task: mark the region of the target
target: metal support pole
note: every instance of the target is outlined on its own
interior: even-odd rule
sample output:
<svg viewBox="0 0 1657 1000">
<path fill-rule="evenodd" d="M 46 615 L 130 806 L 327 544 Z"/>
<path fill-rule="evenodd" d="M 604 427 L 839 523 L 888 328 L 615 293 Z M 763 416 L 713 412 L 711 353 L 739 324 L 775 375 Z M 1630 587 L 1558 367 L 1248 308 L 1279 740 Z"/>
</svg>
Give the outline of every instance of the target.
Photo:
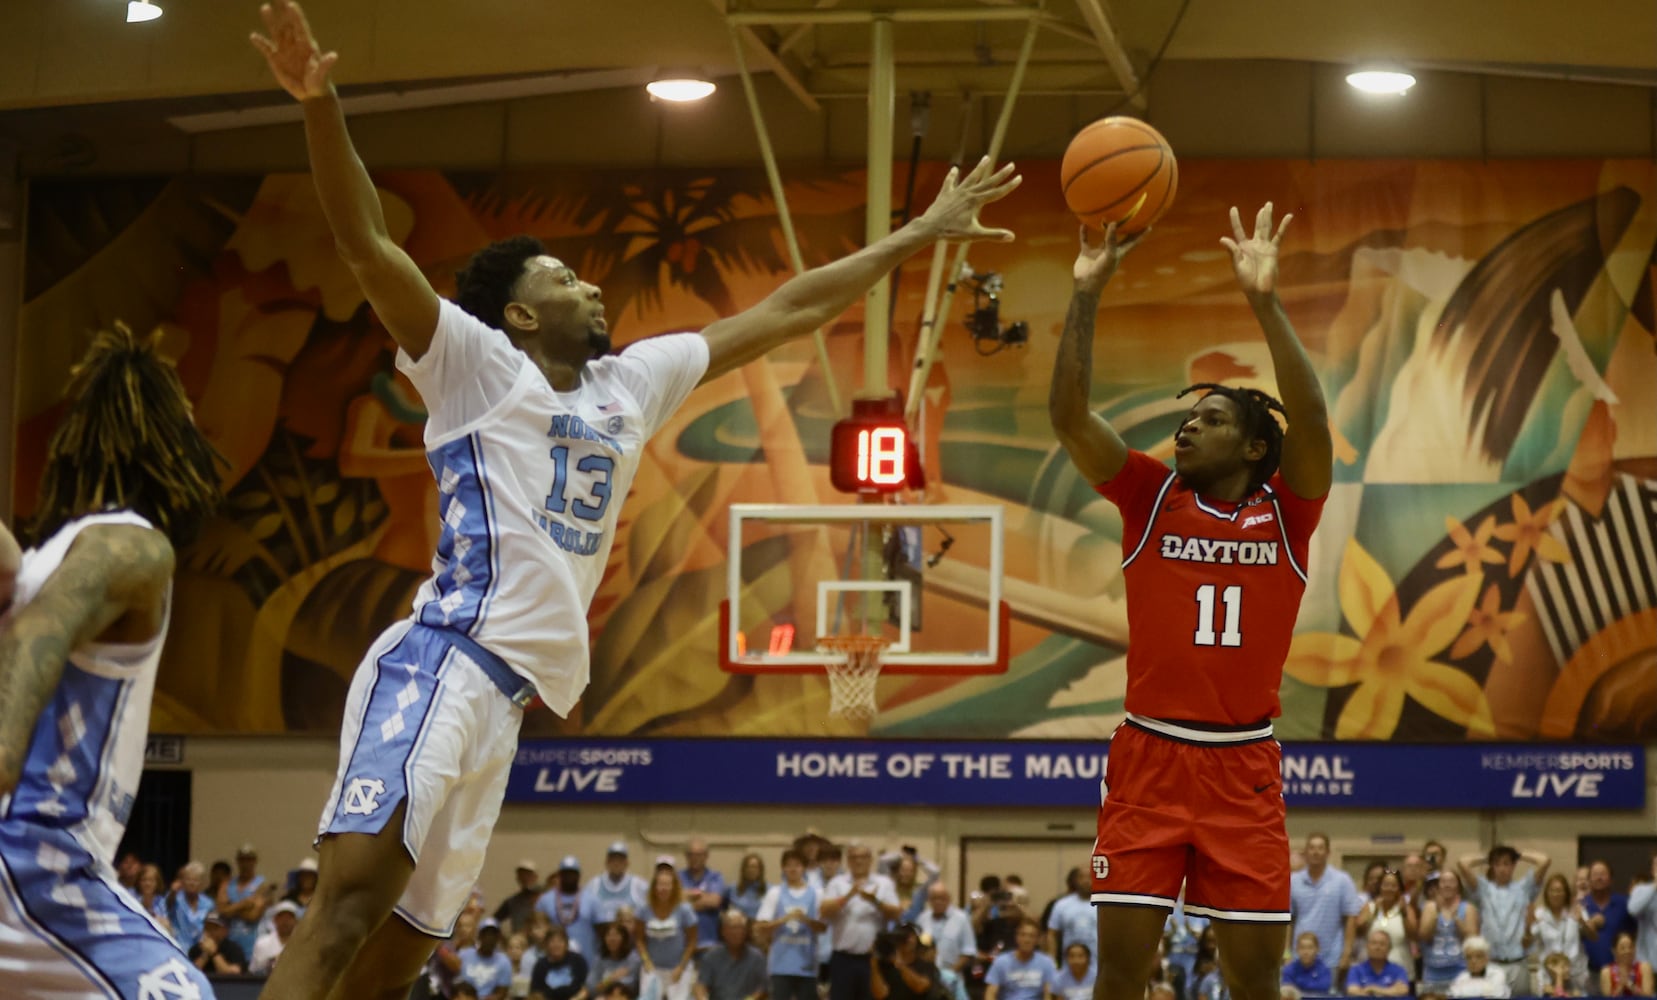
<svg viewBox="0 0 1657 1000">
<path fill-rule="evenodd" d="M 878 16 L 871 25 L 871 66 L 869 90 L 867 157 L 866 245 L 871 245 L 889 234 L 891 225 L 891 196 L 895 91 L 895 74 L 892 20 Z M 890 290 L 889 278 L 883 276 L 866 294 L 864 314 L 864 376 L 862 389 L 866 393 L 884 395 L 888 392 L 887 367 Z"/>
<path fill-rule="evenodd" d="M 948 271 L 949 283 L 944 287 L 937 308 L 933 307 L 931 299 L 937 288 L 945 244 L 939 243 L 934 253 L 933 267 L 928 286 L 928 298 L 922 322 L 914 367 L 906 400 L 906 417 L 913 423 L 931 367 L 934 362 L 943 327 L 947 323 L 953 295 L 968 247 L 965 243 L 959 245 Z M 1032 20 L 1028 25 L 1009 85 L 987 152 L 992 164 L 997 161 L 1031 54 L 1040 22 Z"/>
<path fill-rule="evenodd" d="M 730 32 L 737 65 L 749 106 L 784 240 L 795 274 L 803 273 L 805 269 L 776 159 L 753 81 L 745 59 L 743 41 L 734 26 Z M 831 364 L 823 331 L 819 329 L 812 332 L 818 362 L 821 367 L 832 412 L 842 415 L 838 386 Z"/>
</svg>

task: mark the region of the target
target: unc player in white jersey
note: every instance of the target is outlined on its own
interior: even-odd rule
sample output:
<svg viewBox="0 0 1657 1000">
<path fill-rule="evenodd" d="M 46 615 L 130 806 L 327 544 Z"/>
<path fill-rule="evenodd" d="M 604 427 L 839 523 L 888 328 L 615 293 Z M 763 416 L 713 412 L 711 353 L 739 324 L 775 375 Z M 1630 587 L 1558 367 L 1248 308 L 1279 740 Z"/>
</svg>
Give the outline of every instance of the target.
<svg viewBox="0 0 1657 1000">
<path fill-rule="evenodd" d="M 45 999 L 196 1000 L 213 997 L 212 988 L 168 935 L 117 881 L 113 865 L 142 771 L 151 699 L 170 609 L 173 544 L 189 537 L 219 501 L 217 456 L 193 424 L 187 399 L 174 369 L 124 327 L 99 334 L 72 376 L 70 405 L 51 440 L 33 533 L 40 542 L 19 558 L 11 534 L 0 527 L 0 997 Z"/>
<path fill-rule="evenodd" d="M 993 172 L 987 160 L 962 179 L 952 171 L 936 201 L 919 219 L 854 255 L 792 279 L 753 309 L 693 333 L 650 338 L 612 355 L 600 292 L 526 236 L 504 241 L 479 252 L 458 279 L 458 305 L 441 299 L 405 252 L 389 238 L 376 190 L 353 149 L 328 74 L 338 56 L 319 49 L 297 4 L 275 0 L 261 10 L 269 34 L 252 36 L 279 83 L 303 105 L 312 174 L 338 250 L 400 350 L 398 364 L 419 390 L 429 413 L 425 436 L 444 521 L 430 580 L 419 590 L 411 618 L 392 627 L 368 650 L 348 698 L 337 781 L 322 818 L 320 880 L 315 898 L 262 995 L 267 998 L 404 997 L 438 939 L 447 937 L 479 874 L 490 831 L 499 813 L 524 704 L 537 694 L 558 714 L 568 713 L 588 682 L 588 637 L 585 616 L 611 547 L 618 510 L 637 470 L 641 448 L 694 388 L 832 320 L 908 256 L 939 239 L 1011 239 L 1011 232 L 980 227 L 976 210 L 1010 192 L 1020 180 L 1009 167 Z"/>
</svg>

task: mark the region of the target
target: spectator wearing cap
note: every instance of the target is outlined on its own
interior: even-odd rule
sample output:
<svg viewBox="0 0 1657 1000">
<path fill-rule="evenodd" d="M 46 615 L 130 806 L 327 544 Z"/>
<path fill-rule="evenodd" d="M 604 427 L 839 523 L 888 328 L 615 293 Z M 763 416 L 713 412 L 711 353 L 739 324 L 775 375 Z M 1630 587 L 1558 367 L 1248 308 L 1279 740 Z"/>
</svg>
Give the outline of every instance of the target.
<svg viewBox="0 0 1657 1000">
<path fill-rule="evenodd" d="M 292 877 L 292 888 L 283 898 L 298 907 L 298 915 L 302 918 L 314 895 L 318 880 L 318 863 L 314 858 L 304 857 L 297 865 Z"/>
<path fill-rule="evenodd" d="M 926 908 L 916 920 L 917 927 L 935 943 L 936 961 L 941 970 L 963 971 L 976 953 L 976 940 L 970 917 L 960 908 L 952 905 L 952 893 L 943 881 L 934 881 L 928 890 Z"/>
<path fill-rule="evenodd" d="M 1508 985 L 1528 983 L 1524 936 L 1528 914 L 1551 865 L 1550 857 L 1539 852 L 1522 852 L 1508 845 L 1497 845 L 1485 856 L 1469 855 L 1458 859 L 1457 873 L 1477 901 L 1481 915 L 1481 935 L 1489 945 L 1489 959 L 1502 973 Z M 1528 863 L 1529 868 L 1515 877 L 1520 861 Z"/>
<path fill-rule="evenodd" d="M 698 951 L 704 951 L 718 944 L 720 915 L 727 890 L 726 881 L 721 873 L 707 867 L 709 849 L 704 839 L 698 837 L 690 839 L 685 848 L 685 866 L 678 871 L 686 901 L 698 916 Z"/>
<path fill-rule="evenodd" d="M 270 908 L 272 931 L 263 935 L 256 941 L 249 967 L 251 974 L 269 976 L 270 971 L 291 937 L 295 926 L 301 914 L 299 907 L 291 901 L 284 899 Z"/>
<path fill-rule="evenodd" d="M 589 957 L 595 953 L 596 944 L 593 924 L 590 913 L 583 904 L 587 897 L 581 886 L 581 872 L 579 860 L 573 855 L 566 855 L 535 904 L 535 910 L 545 915 L 552 925 L 563 927 L 568 935 L 571 948 Z M 532 937 L 531 945 L 540 946 Z"/>
<path fill-rule="evenodd" d="M 1051 956 L 1037 950 L 1042 931 L 1034 919 L 1025 917 L 1016 926 L 1014 950 L 997 955 L 986 976 L 985 1000 L 1046 1000 L 1059 972 Z"/>
<path fill-rule="evenodd" d="M 461 949 L 458 956 L 460 965 L 457 981 L 472 984 L 481 1000 L 505 1000 L 510 989 L 514 973 L 511 961 L 501 948 L 501 932 L 498 922 L 492 918 L 484 918 L 478 925 L 476 946 Z"/>
<path fill-rule="evenodd" d="M 696 1000 L 749 1000 L 766 997 L 767 971 L 765 957 L 750 942 L 749 920 L 738 910 L 727 910 L 721 918 L 721 940 L 724 946 L 706 952 L 700 961 L 695 990 Z"/>
<path fill-rule="evenodd" d="M 871 1000 L 870 957 L 877 936 L 902 910 L 894 885 L 888 877 L 873 872 L 873 853 L 867 845 L 854 843 L 844 852 L 848 870 L 836 876 L 825 886 L 820 908 L 821 917 L 829 923 L 832 946 L 830 961 L 830 1000 Z"/>
<path fill-rule="evenodd" d="M 644 908 L 649 885 L 641 878 L 629 872 L 629 856 L 627 843 L 618 840 L 610 845 L 606 854 L 605 870 L 587 882 L 580 905 L 584 916 L 592 926 L 595 935 L 616 919 L 618 909 L 625 906 L 636 912 Z"/>
<path fill-rule="evenodd" d="M 664 854 L 657 859 L 646 905 L 639 910 L 636 928 L 643 969 L 641 997 L 665 1000 L 684 1000 L 690 996 L 694 975 L 689 972 L 699 935 L 697 916 L 683 897 L 683 887 L 674 869 L 673 858 Z"/>
<path fill-rule="evenodd" d="M 205 974 L 212 975 L 241 975 L 247 971 L 247 955 L 229 934 L 226 920 L 215 910 L 208 913 L 203 920 L 203 930 L 200 938 L 187 954 L 190 961 Z"/>
<path fill-rule="evenodd" d="M 495 911 L 494 918 L 502 924 L 507 934 L 524 933 L 527 929 L 529 916 L 534 910 L 541 893 L 540 878 L 535 861 L 526 858 L 519 861 L 515 869 L 515 877 L 518 888 L 516 892 L 506 898 Z"/>
<path fill-rule="evenodd" d="M 816 936 L 828 927 L 820 918 L 819 908 L 820 892 L 805 879 L 804 859 L 798 851 L 791 848 L 781 855 L 782 882 L 770 888 L 761 904 L 753 929 L 759 932 L 762 940 L 768 940 L 767 967 L 770 985 L 769 1000 L 817 1000 L 817 953 Z"/>
<path fill-rule="evenodd" d="M 229 937 L 238 945 L 244 956 L 251 951 L 258 937 L 260 922 L 270 901 L 269 896 L 265 891 L 265 878 L 257 872 L 258 854 L 252 843 L 244 843 L 236 854 L 236 874 L 221 887 L 216 903 L 218 911 L 228 923 Z"/>
<path fill-rule="evenodd" d="M 545 953 L 536 963 L 529 976 L 529 995 L 536 1000 L 585 1000 L 590 967 L 584 957 L 570 949 L 567 935 L 561 927 L 555 927 L 549 932 L 545 942 Z"/>
<path fill-rule="evenodd" d="M 204 919 L 214 908 L 214 900 L 205 892 L 206 868 L 200 861 L 190 861 L 181 868 L 178 874 L 178 886 L 165 897 L 164 904 L 174 937 L 180 947 L 188 952 L 201 938 Z"/>
</svg>

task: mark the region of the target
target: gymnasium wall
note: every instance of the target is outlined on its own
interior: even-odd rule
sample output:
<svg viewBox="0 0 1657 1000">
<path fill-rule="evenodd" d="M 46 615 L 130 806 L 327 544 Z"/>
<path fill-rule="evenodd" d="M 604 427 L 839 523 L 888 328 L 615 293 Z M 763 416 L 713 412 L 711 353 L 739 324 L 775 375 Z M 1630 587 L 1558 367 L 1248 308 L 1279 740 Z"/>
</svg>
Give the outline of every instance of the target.
<svg viewBox="0 0 1657 1000">
<path fill-rule="evenodd" d="M 1283 256 L 1282 294 L 1324 380 L 1336 442 L 1336 484 L 1314 543 L 1278 733 L 1288 739 L 1646 739 L 1656 721 L 1657 572 L 1650 527 L 1657 459 L 1651 269 L 1657 238 L 1657 169 L 1647 160 L 1193 160 L 1184 162 L 1177 204 L 1116 277 L 1099 324 L 1094 402 L 1134 445 L 1166 459 L 1186 383 L 1216 379 L 1273 388 L 1268 358 L 1219 245 L 1228 207 L 1272 200 L 1297 216 Z M 198 421 L 231 463 L 226 511 L 180 559 L 178 606 L 156 695 L 155 730 L 194 733 L 336 732 L 349 674 L 375 633 L 405 612 L 434 546 L 433 494 L 419 439 L 424 410 L 391 362 L 390 343 L 338 259 L 304 174 L 36 181 L 33 185 L 19 353 L 17 483 L 35 483 L 64 375 L 87 330 L 118 318 L 161 333 L 195 399 Z M 1047 383 L 1068 294 L 1075 226 L 1057 197 L 1056 163 L 1025 161 L 1026 185 L 987 216 L 1020 232 L 1019 243 L 973 249 L 973 266 L 1005 275 L 1001 318 L 1029 321 L 1030 346 L 985 358 L 955 320 L 928 388 L 926 453 L 938 501 L 1000 503 L 1009 514 L 1007 577 L 1016 582 L 1009 675 L 966 679 L 884 679 L 874 735 L 937 738 L 1104 737 L 1121 718 L 1125 640 L 1118 517 L 1072 470 L 1046 423 Z M 827 735 L 821 679 L 724 675 L 714 659 L 728 504 L 741 501 L 836 502 L 823 466 L 833 409 L 809 344 L 798 343 L 698 391 L 648 448 L 592 611 L 594 682 L 568 721 L 532 713 L 527 735 Z M 442 291 L 471 251 L 494 237 L 530 230 L 604 290 L 617 341 L 699 326 L 757 301 L 786 276 L 773 208 L 758 169 L 548 170 L 500 172 L 385 171 L 376 176 L 392 231 Z M 858 245 L 863 213 L 860 171 L 794 170 L 788 189 L 808 262 L 830 260 Z M 787 566 L 813 554 L 791 548 L 752 587 L 771 622 L 803 618 Z M 891 370 L 910 367 L 925 258 L 908 268 L 897 303 Z M 842 386 L 855 386 L 863 349 L 855 308 L 829 331 L 831 366 Z M 979 612 L 967 600 L 928 595 L 928 628 L 965 629 Z M 942 165 L 923 163 L 917 190 L 935 191 Z M 32 489 L 14 493 L 26 516 Z"/>
<path fill-rule="evenodd" d="M 596 871 L 607 845 L 620 836 L 632 845 L 635 867 L 643 867 L 659 853 L 678 853 L 691 833 L 709 839 L 713 865 L 730 874 L 746 851 L 759 850 L 773 874 L 783 845 L 809 826 L 842 840 L 856 836 L 881 848 L 912 844 L 947 865 L 953 887 L 958 876 L 1018 871 L 1041 901 L 1058 890 L 1065 869 L 1079 863 L 1091 841 L 1093 814 L 1085 808 L 1069 810 L 906 808 L 627 807 L 589 804 L 568 808 L 506 804 L 495 828 L 480 884 L 495 898 L 507 891 L 518 859 L 534 858 L 545 870 L 565 854 L 576 853 L 590 873 Z M 334 773 L 338 742 L 325 737 L 200 737 L 185 741 L 185 766 L 193 771 L 192 856 L 207 860 L 231 857 L 240 843 L 254 841 L 266 873 L 285 872 L 305 856 Z M 1560 871 L 1576 864 L 1578 835 L 1648 837 L 1657 825 L 1657 797 L 1648 790 L 1644 809 L 1630 812 L 1294 809 L 1289 814 L 1290 841 L 1297 844 L 1312 830 L 1329 833 L 1338 861 L 1360 869 L 1370 856 L 1398 857 L 1432 837 L 1446 843 L 1453 857 L 1508 841 L 1551 854 Z M 1647 784 L 1657 775 L 1657 750 L 1647 750 Z"/>
</svg>

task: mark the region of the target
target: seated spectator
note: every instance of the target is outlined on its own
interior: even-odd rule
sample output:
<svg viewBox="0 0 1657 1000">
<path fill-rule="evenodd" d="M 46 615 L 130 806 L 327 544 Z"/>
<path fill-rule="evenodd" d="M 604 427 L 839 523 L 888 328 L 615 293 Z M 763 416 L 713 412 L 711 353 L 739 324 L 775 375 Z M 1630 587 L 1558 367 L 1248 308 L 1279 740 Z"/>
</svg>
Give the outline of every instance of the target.
<svg viewBox="0 0 1657 1000">
<path fill-rule="evenodd" d="M 601 997 L 610 992 L 612 987 L 618 985 L 624 988 L 631 997 L 639 997 L 642 961 L 633 943 L 632 936 L 626 925 L 618 920 L 606 928 L 594 961 L 590 962 L 588 985 L 590 995 Z"/>
<path fill-rule="evenodd" d="M 1585 995 L 1583 988 L 1577 983 L 1574 975 L 1572 959 L 1562 952 L 1552 952 L 1545 957 L 1537 974 L 1536 992 L 1539 996 L 1550 997 L 1576 997 Z"/>
<path fill-rule="evenodd" d="M 532 859 L 524 859 L 519 861 L 515 870 L 517 889 L 513 894 L 505 898 L 494 913 L 494 919 L 500 922 L 506 934 L 523 933 L 527 930 L 529 918 L 542 892 L 537 866 Z"/>
<path fill-rule="evenodd" d="M 1294 985 L 1305 994 L 1327 995 L 1333 992 L 1333 974 L 1328 965 L 1319 957 L 1320 947 L 1317 935 L 1308 931 L 1300 934 L 1296 941 L 1296 959 L 1286 964 L 1282 970 L 1281 982 Z"/>
<path fill-rule="evenodd" d="M 226 921 L 214 910 L 207 914 L 203 922 L 203 932 L 199 940 L 188 952 L 188 959 L 206 975 L 241 975 L 247 971 L 247 957 L 236 942 L 228 937 L 229 929 Z"/>
<path fill-rule="evenodd" d="M 450 997 L 461 968 L 460 953 L 476 944 L 477 922 L 475 916 L 463 912 L 456 920 L 452 934 L 448 940 L 439 943 L 427 964 L 427 990 L 430 995 L 436 997 Z"/>
<path fill-rule="evenodd" d="M 1068 946 L 1064 953 L 1064 966 L 1060 969 L 1051 986 L 1051 991 L 1058 1000 L 1090 1000 L 1093 994 L 1097 970 L 1093 962 L 1091 948 L 1079 941 Z M 1175 997 L 1179 996 L 1180 990 L 1174 986 Z"/>
<path fill-rule="evenodd" d="M 513 933 L 507 939 L 503 949 L 513 966 L 514 972 L 513 980 L 508 995 L 511 1000 L 522 1000 L 528 996 L 534 964 L 532 956 L 537 962 L 541 956 L 533 954 L 529 947 L 527 935 L 520 933 Z"/>
<path fill-rule="evenodd" d="M 870 992 L 874 1000 L 926 1000 L 939 983 L 938 968 L 919 958 L 919 934 L 912 925 L 906 924 L 878 938 L 870 954 Z"/>
<path fill-rule="evenodd" d="M 505 1000 L 514 974 L 512 965 L 500 947 L 501 935 L 498 923 L 490 917 L 478 922 L 476 946 L 460 950 L 458 957 L 459 969 L 456 981 L 468 983 L 476 989 L 481 1000 Z"/>
<path fill-rule="evenodd" d="M 750 942 L 749 921 L 740 910 L 732 909 L 724 913 L 721 920 L 721 937 L 724 947 L 708 950 L 701 958 L 695 993 L 697 1000 L 753 1000 L 767 995 L 767 974 L 765 957 Z"/>
<path fill-rule="evenodd" d="M 116 866 L 117 880 L 120 886 L 131 892 L 136 892 L 138 879 L 144 863 L 136 852 L 129 851 L 121 856 Z"/>
<path fill-rule="evenodd" d="M 1208 918 L 1187 913 L 1184 908 L 1183 891 L 1165 922 L 1165 931 L 1167 959 L 1181 968 L 1183 975 L 1181 982 L 1190 981 L 1195 964 L 1199 937 L 1209 924 Z M 1183 1000 L 1183 989 L 1177 988 L 1180 993 Z"/>
<path fill-rule="evenodd" d="M 549 931 L 545 943 L 545 955 L 536 964 L 530 975 L 529 994 L 532 1000 L 586 1000 L 588 993 L 589 967 L 584 957 L 570 949 L 567 933 L 559 926 Z"/>
<path fill-rule="evenodd" d="M 165 884 L 159 866 L 148 863 L 141 865 L 133 894 L 143 911 L 153 917 L 171 935 L 172 930 L 166 909 L 164 892 Z"/>
<path fill-rule="evenodd" d="M 270 971 L 291 937 L 300 915 L 299 908 L 293 901 L 281 900 L 270 911 L 272 928 L 271 932 L 262 936 L 256 941 L 248 972 L 257 975 L 269 975 Z"/>
<path fill-rule="evenodd" d="M 1650 996 L 1654 995 L 1653 971 L 1651 966 L 1637 958 L 1635 936 L 1626 930 L 1616 935 L 1611 951 L 1612 960 L 1601 969 L 1599 977 L 1600 994 L 1604 996 Z"/>
<path fill-rule="evenodd" d="M 298 907 L 298 915 L 302 918 L 314 895 L 318 880 L 318 863 L 314 858 L 306 857 L 297 864 L 293 877 L 293 887 L 283 898 L 293 903 Z"/>
<path fill-rule="evenodd" d="M 1016 926 L 1013 949 L 996 956 L 986 976 L 985 1000 L 1045 1000 L 1058 974 L 1057 967 L 1050 956 L 1036 950 L 1042 933 L 1035 920 L 1025 918 Z M 883 1000 L 879 993 L 874 1000 Z"/>
<path fill-rule="evenodd" d="M 1189 981 L 1183 967 L 1168 957 L 1164 941 L 1158 940 L 1157 962 L 1148 985 L 1159 983 L 1165 983 L 1172 987 L 1177 997 L 1187 997 L 1187 988 Z"/>
<path fill-rule="evenodd" d="M 1290 984 L 1280 984 L 1280 1000 L 1302 1000 L 1302 995 L 1298 988 Z"/>
<path fill-rule="evenodd" d="M 1410 991 L 1410 973 L 1406 968 L 1391 961 L 1390 956 L 1393 945 L 1390 934 L 1384 929 L 1371 930 L 1366 939 L 1366 960 L 1349 970 L 1346 980 L 1346 991 L 1348 996 L 1407 996 Z"/>
<path fill-rule="evenodd" d="M 948 1000 L 970 1000 L 964 979 L 958 971 L 938 964 L 937 957 L 937 946 L 929 934 L 921 933 L 919 937 L 919 947 L 918 956 L 921 961 L 930 964 L 938 970 L 938 982 Z"/>
<path fill-rule="evenodd" d="M 214 909 L 213 894 L 206 892 L 206 868 L 198 861 L 191 861 L 181 868 L 178 875 L 178 886 L 165 897 L 164 904 L 175 941 L 187 952 L 201 939 L 204 918 Z"/>
<path fill-rule="evenodd" d="M 1452 998 L 1506 998 L 1512 995 L 1502 969 L 1491 963 L 1489 943 L 1484 937 L 1475 935 L 1466 939 L 1463 944 L 1464 969 L 1450 985 L 1447 995 Z"/>
</svg>

